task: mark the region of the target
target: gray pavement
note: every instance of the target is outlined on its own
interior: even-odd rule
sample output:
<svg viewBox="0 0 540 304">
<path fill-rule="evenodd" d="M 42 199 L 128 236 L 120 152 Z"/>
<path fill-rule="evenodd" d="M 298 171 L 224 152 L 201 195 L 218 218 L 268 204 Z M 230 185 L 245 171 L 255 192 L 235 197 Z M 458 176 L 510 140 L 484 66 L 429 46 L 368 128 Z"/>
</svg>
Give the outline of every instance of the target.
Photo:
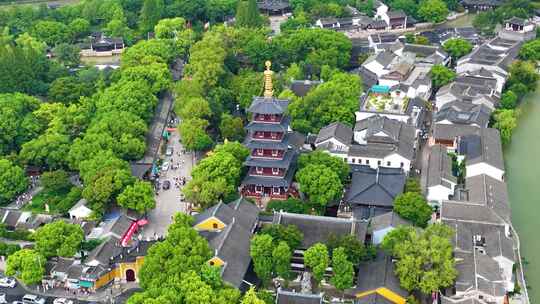
<svg viewBox="0 0 540 304">
<path fill-rule="evenodd" d="M 175 178 L 180 178 L 185 177 L 187 182 L 191 177 L 191 171 L 194 164 L 194 155 L 192 152 L 180 153 L 184 148 L 180 141 L 180 137 L 177 131 L 173 131 L 169 140 L 169 146 L 173 147 L 174 151 L 173 155 L 164 157 L 166 161 L 175 166 L 179 163 L 179 169 L 173 169 L 171 167 L 166 172 L 162 172 L 159 179 L 161 183 L 166 180 L 171 181 L 171 187 L 167 190 L 160 189 L 155 197 L 156 201 L 156 208 L 152 210 L 148 213 L 149 224 L 145 225 L 142 231 L 143 239 L 150 239 L 165 236 L 169 225 L 170 225 L 175 214 L 179 212 L 187 213 L 188 209 L 188 204 L 181 201 L 181 189 L 176 187 L 175 182 Z"/>
<path fill-rule="evenodd" d="M 24 193 L 18 196 L 12 203 L 7 206 L 6 207 L 6 208 L 11 209 L 20 209 L 26 204 L 31 201 L 33 197 L 41 191 L 44 189 L 40 186 L 34 186 L 28 190 Z"/>
</svg>

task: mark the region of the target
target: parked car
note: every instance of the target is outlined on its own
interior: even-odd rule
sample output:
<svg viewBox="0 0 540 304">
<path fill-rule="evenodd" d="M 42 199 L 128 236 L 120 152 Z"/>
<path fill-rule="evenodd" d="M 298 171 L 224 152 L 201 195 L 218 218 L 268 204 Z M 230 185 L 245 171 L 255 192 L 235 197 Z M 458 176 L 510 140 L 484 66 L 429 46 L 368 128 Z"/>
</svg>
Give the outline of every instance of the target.
<svg viewBox="0 0 540 304">
<path fill-rule="evenodd" d="M 163 183 L 163 187 L 162 185 L 163 190 L 167 190 L 171 188 L 170 187 L 171 184 L 169 180 L 165 180 Z"/>
<path fill-rule="evenodd" d="M 24 302 L 20 301 L 13 301 L 12 304 L 26 304 Z"/>
<path fill-rule="evenodd" d="M 169 146 L 168 146 L 165 153 L 166 156 L 172 156 L 174 151 L 173 147 Z"/>
<path fill-rule="evenodd" d="M 8 303 L 6 299 L 6 294 L 4 293 L 0 293 L 0 304 L 6 304 Z"/>
<path fill-rule="evenodd" d="M 4 277 L 0 279 L 0 287 L 9 288 L 13 288 L 15 287 L 17 283 L 15 279 L 8 277 Z"/>
<path fill-rule="evenodd" d="M 169 169 L 170 163 L 168 162 L 164 162 L 161 167 L 162 172 L 163 171 L 167 171 Z"/>
<path fill-rule="evenodd" d="M 53 304 L 72 304 L 75 303 L 71 300 L 64 298 L 56 298 L 53 302 Z"/>
<path fill-rule="evenodd" d="M 31 294 L 27 294 L 23 296 L 22 301 L 25 304 L 45 304 L 46 300 L 43 298 L 36 295 Z"/>
</svg>

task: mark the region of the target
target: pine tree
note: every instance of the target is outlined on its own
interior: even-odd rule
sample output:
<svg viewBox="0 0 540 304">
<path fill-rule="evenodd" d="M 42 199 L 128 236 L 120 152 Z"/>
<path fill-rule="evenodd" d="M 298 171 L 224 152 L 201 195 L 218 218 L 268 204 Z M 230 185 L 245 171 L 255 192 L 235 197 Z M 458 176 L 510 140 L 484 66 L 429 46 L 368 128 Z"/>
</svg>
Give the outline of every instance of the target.
<svg viewBox="0 0 540 304">
<path fill-rule="evenodd" d="M 258 27 L 262 25 L 262 19 L 258 11 L 256 0 L 240 0 L 238 3 L 236 13 L 236 25 L 240 27 Z"/>
</svg>

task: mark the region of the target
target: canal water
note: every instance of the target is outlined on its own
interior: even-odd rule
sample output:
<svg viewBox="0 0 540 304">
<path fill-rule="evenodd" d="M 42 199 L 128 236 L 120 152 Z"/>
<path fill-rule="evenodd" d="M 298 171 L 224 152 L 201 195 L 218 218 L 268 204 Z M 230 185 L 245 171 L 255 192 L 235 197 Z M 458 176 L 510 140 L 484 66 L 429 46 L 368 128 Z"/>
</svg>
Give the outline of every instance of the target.
<svg viewBox="0 0 540 304">
<path fill-rule="evenodd" d="M 506 175 L 512 211 L 512 222 L 519 235 L 521 243 L 521 254 L 524 261 L 525 276 L 529 289 L 530 303 L 537 303 L 536 300 L 540 301 L 540 163 L 538 159 L 540 155 L 540 112 L 540 83 L 535 92 L 525 97 L 524 102 L 521 106 L 521 116 L 514 132 L 511 144 L 505 150 Z"/>
</svg>

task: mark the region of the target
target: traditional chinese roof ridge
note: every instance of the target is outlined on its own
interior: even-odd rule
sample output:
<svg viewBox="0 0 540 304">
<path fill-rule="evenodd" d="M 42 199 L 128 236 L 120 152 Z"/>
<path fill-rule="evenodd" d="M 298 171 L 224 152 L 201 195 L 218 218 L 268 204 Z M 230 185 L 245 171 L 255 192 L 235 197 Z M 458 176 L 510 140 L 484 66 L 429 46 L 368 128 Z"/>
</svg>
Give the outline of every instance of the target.
<svg viewBox="0 0 540 304">
<path fill-rule="evenodd" d="M 290 100 L 279 99 L 272 97 L 254 97 L 252 103 L 247 111 L 251 113 L 262 114 L 283 114 L 287 109 Z"/>
<path fill-rule="evenodd" d="M 315 144 L 320 143 L 332 138 L 336 138 L 339 141 L 345 144 L 348 144 L 352 142 L 353 134 L 352 128 L 344 123 L 339 122 L 335 122 L 323 128 L 319 131 Z"/>
</svg>

